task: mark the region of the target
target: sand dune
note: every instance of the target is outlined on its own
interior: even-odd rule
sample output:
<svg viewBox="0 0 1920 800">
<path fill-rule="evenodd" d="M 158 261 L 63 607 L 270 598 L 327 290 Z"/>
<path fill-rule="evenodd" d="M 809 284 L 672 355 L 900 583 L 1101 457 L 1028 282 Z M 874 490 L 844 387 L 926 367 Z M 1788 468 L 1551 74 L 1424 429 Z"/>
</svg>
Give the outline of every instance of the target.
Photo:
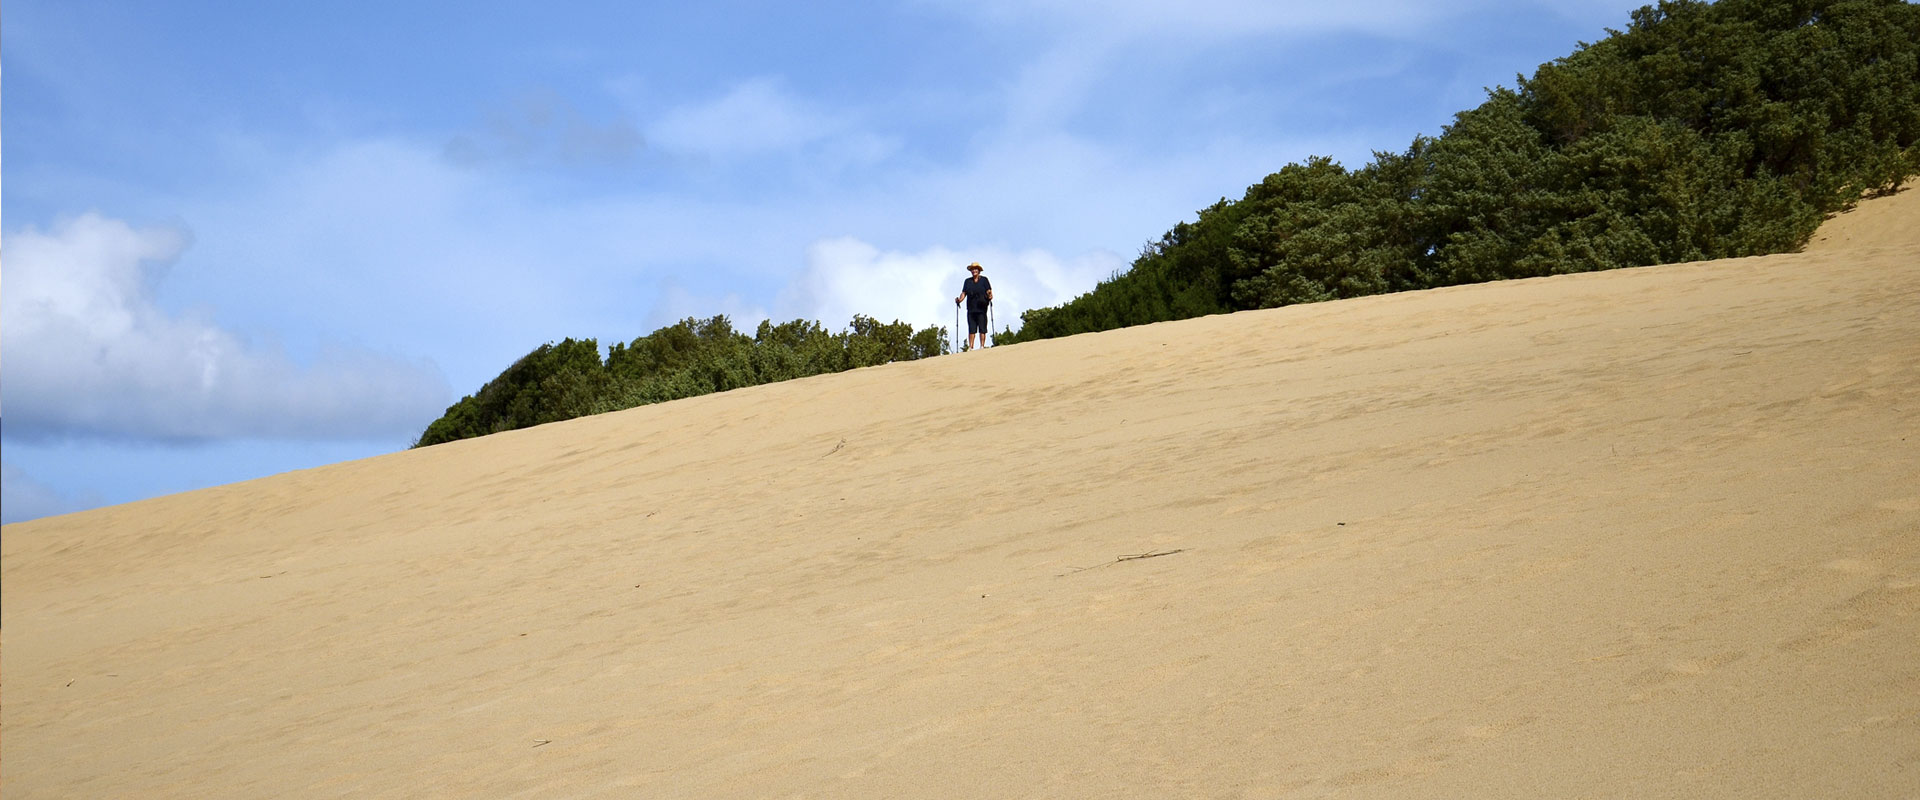
<svg viewBox="0 0 1920 800">
<path fill-rule="evenodd" d="M 1049 341 L 737 391 L 5 527 L 0 783 L 8 797 L 1920 797 L 1920 202 L 1908 191 L 1833 221 L 1806 253 L 1557 277 L 1236 314 Z"/>
</svg>

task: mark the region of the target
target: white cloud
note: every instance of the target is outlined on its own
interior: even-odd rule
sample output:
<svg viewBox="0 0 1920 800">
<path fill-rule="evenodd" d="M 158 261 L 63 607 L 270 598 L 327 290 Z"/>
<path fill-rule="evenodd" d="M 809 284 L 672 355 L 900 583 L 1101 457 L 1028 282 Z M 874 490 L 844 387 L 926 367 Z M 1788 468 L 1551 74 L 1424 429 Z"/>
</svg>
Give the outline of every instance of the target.
<svg viewBox="0 0 1920 800">
<path fill-rule="evenodd" d="M 872 163 L 887 157 L 900 146 L 894 140 L 859 130 L 851 116 L 829 113 L 788 92 L 778 79 L 762 77 L 744 81 L 713 101 L 671 109 L 647 129 L 649 142 L 668 152 L 731 159 L 818 147 L 827 150 L 837 162 Z"/>
<path fill-rule="evenodd" d="M 952 248 L 937 246 L 914 252 L 886 252 L 854 237 L 820 240 L 807 249 L 807 268 L 781 295 L 779 306 L 786 312 L 783 318 L 800 317 L 820 320 L 831 329 L 843 328 L 857 312 L 887 322 L 904 320 L 919 328 L 935 326 L 954 328 L 953 303 L 966 276 L 965 265 L 978 260 L 995 289 L 994 320 L 997 329 L 1018 328 L 1023 311 L 1058 304 L 1090 289 L 1096 282 L 1128 266 L 1124 258 L 1110 251 L 1092 251 L 1067 260 L 1040 249 L 1013 251 L 992 247 Z"/>
<path fill-rule="evenodd" d="M 840 124 L 789 95 L 773 79 L 761 78 L 739 84 L 723 96 L 704 104 L 677 108 L 667 113 L 649 129 L 650 138 L 662 148 L 683 153 L 705 153 L 721 156 L 747 155 L 793 148 L 819 140 L 834 132 Z"/>
<path fill-rule="evenodd" d="M 171 316 L 154 303 L 164 269 L 189 246 L 185 233 L 164 228 L 136 229 L 124 222 L 91 214 L 67 221 L 44 233 L 30 227 L 5 241 L 6 290 L 0 304 L 5 321 L 3 394 L 9 437 L 67 436 L 173 441 L 233 437 L 341 439 L 411 436 L 443 410 L 450 396 L 445 380 L 431 364 L 407 362 L 358 349 L 331 348 L 309 365 L 296 365 L 283 353 L 253 345 L 206 320 L 191 315 Z"/>
</svg>

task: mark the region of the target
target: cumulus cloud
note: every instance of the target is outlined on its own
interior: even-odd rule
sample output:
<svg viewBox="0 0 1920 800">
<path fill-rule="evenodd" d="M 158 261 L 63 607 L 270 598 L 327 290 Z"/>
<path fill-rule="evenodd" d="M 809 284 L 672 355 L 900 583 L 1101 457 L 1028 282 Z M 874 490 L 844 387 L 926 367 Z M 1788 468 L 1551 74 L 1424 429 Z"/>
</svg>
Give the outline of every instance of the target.
<svg viewBox="0 0 1920 800">
<path fill-rule="evenodd" d="M 5 245 L 5 291 L 0 300 L 5 326 L 0 352 L 5 375 L 0 387 L 8 437 L 44 438 L 66 436 L 131 440 L 186 441 L 239 437 L 306 439 L 360 439 L 412 435 L 444 409 L 450 394 L 444 378 L 431 364 L 410 362 L 358 349 L 336 348 L 301 366 L 280 351 L 259 347 L 195 315 L 171 315 L 155 303 L 155 291 L 169 266 L 190 244 L 184 232 L 166 228 L 137 229 L 124 222 L 90 214 L 61 223 L 46 233 L 33 228 L 8 236 Z"/>
<path fill-rule="evenodd" d="M 997 328 L 1019 328 L 1021 313 L 1032 308 L 1056 305 L 1090 289 L 1095 282 L 1126 268 L 1126 260 L 1112 251 L 1092 251 L 1067 260 L 1039 248 L 1015 251 L 992 247 L 952 248 L 937 246 L 914 252 L 883 251 L 857 238 L 843 237 L 818 241 L 808 248 L 805 271 L 782 292 L 779 305 L 792 317 L 819 319 L 831 329 L 846 325 L 857 312 L 884 321 L 904 320 L 918 327 L 953 326 L 953 300 L 967 274 L 964 267 L 975 260 L 982 264 L 995 289 L 994 317 Z"/>
</svg>

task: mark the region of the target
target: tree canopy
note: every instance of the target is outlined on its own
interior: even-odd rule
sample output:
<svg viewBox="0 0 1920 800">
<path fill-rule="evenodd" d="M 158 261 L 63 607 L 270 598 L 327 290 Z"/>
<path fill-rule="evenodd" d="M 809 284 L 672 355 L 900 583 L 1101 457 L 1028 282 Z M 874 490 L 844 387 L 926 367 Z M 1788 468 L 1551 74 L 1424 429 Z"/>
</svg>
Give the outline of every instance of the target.
<svg viewBox="0 0 1920 800">
<path fill-rule="evenodd" d="M 948 353 L 947 332 L 935 326 L 916 331 L 906 322 L 883 323 L 857 314 L 847 330 L 831 334 L 817 322 L 798 320 L 777 325 L 764 320 L 752 337 L 735 331 L 729 319 L 723 315 L 704 319 L 689 318 L 627 343 L 614 343 L 603 362 L 596 339 L 568 339 L 539 346 L 469 396 L 463 397 L 427 428 L 415 444 L 425 446 L 583 416 L 772 382 Z"/>
<path fill-rule="evenodd" d="M 1372 162 L 1354 171 L 1323 157 L 1288 165 L 1248 188 L 1239 201 L 1222 200 L 1148 245 L 1128 269 L 1064 305 L 1023 313 L 1021 331 L 999 337 L 1009 343 L 1216 313 L 1492 280 L 1791 251 L 1804 244 L 1824 217 L 1867 194 L 1893 190 L 1920 168 L 1920 6 L 1895 0 L 1671 0 L 1635 11 L 1627 28 L 1518 78 L 1516 87 L 1492 89 L 1483 105 L 1461 113 L 1436 137 L 1419 136 L 1402 152 L 1376 152 Z"/>
</svg>

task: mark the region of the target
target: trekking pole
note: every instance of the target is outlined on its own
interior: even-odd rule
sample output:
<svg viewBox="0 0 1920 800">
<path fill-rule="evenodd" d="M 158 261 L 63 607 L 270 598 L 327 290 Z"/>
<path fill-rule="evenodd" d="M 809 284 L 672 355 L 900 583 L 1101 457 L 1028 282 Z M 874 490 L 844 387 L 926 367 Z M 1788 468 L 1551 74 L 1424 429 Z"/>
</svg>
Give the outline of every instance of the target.
<svg viewBox="0 0 1920 800">
<path fill-rule="evenodd" d="M 957 353 L 961 352 L 959 342 L 959 323 L 960 303 L 956 300 L 955 307 L 955 325 L 953 330 L 954 342 L 954 347 L 953 352 Z"/>
<path fill-rule="evenodd" d="M 987 311 L 989 318 L 989 322 L 987 334 L 989 339 L 990 346 L 995 343 L 993 327 L 994 327 L 993 310 L 993 301 L 989 298 Z"/>
</svg>

